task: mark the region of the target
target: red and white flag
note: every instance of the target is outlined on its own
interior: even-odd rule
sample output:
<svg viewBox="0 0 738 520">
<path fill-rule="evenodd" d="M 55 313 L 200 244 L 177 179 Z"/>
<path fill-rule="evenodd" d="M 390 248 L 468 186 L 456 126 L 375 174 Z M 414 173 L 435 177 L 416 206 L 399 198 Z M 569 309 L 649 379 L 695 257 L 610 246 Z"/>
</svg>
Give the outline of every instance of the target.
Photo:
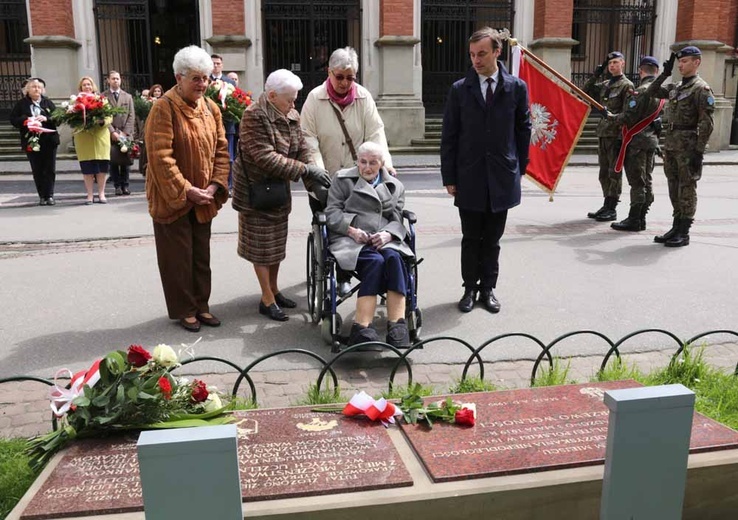
<svg viewBox="0 0 738 520">
<path fill-rule="evenodd" d="M 531 142 L 529 153 L 529 163 L 526 169 L 526 174 L 529 178 L 552 196 L 586 123 L 591 107 L 572 93 L 569 89 L 542 72 L 529 56 L 527 51 L 519 46 L 513 46 L 513 74 L 521 78 L 528 86 L 530 111 L 532 127 Z"/>
</svg>

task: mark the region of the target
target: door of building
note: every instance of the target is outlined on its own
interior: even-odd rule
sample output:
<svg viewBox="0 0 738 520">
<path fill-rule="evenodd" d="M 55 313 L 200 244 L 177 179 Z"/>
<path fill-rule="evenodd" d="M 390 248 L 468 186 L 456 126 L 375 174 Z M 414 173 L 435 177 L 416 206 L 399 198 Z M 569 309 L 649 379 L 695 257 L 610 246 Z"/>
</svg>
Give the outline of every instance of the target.
<svg viewBox="0 0 738 520">
<path fill-rule="evenodd" d="M 634 83 L 638 81 L 638 68 L 641 56 L 652 54 L 654 35 L 654 24 L 656 17 L 656 0 L 574 0 L 574 7 L 572 31 L 572 38 L 580 42 L 572 50 L 571 65 L 573 82 L 579 86 L 583 85 L 595 69 L 611 51 L 620 51 L 625 55 L 626 67 L 625 73 Z"/>
<path fill-rule="evenodd" d="M 299 111 L 309 91 L 326 80 L 328 60 L 334 50 L 341 47 L 352 46 L 361 57 L 361 6 L 359 0 L 262 0 L 264 36 L 264 77 L 275 70 L 283 68 L 291 71 L 300 77 L 303 87 L 298 96 L 296 104 Z M 361 63 L 358 73 L 359 82 L 361 77 Z"/>
<path fill-rule="evenodd" d="M 421 34 L 423 78 L 423 101 L 427 115 L 437 115 L 442 113 L 446 96 L 452 84 L 465 75 L 471 65 L 468 55 L 468 39 L 475 30 L 487 26 L 497 29 L 507 28 L 513 35 L 514 2 L 510 0 L 423 0 L 421 4 Z"/>
<path fill-rule="evenodd" d="M 172 67 L 173 55 L 183 47 L 193 44 L 200 45 L 198 0 L 95 0 L 95 13 L 101 80 L 100 88 L 105 89 L 104 76 L 110 69 L 121 73 L 124 89 L 131 92 L 140 91 L 156 83 L 162 84 L 166 90 L 175 83 Z"/>
<path fill-rule="evenodd" d="M 15 104 L 22 96 L 21 89 L 22 82 L 30 76 L 31 70 L 31 57 L 30 46 L 23 41 L 29 37 L 29 33 L 26 4 L 26 0 L 0 0 L 0 117 L 5 120 Z"/>
</svg>

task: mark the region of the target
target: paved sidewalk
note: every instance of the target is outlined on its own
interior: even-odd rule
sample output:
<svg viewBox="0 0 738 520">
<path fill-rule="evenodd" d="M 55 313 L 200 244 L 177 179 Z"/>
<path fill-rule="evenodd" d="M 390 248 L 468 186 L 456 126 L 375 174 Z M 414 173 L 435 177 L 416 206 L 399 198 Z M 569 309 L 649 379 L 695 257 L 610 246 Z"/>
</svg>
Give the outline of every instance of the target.
<svg viewBox="0 0 738 520">
<path fill-rule="evenodd" d="M 38 382 L 14 382 L 0 385 L 0 438 L 27 437 L 50 431 L 51 417 L 48 398 L 48 387 Z M 305 404 L 308 388 L 315 383 L 320 371 L 317 367 L 313 370 L 252 371 L 250 375 L 256 388 L 259 408 L 274 408 Z M 394 364 L 394 358 L 386 358 L 386 362 L 372 363 L 372 368 L 346 367 L 338 363 L 334 366 L 342 396 L 347 399 L 356 392 L 363 390 L 376 397 L 388 389 L 390 372 Z M 499 389 L 513 389 L 529 387 L 534 360 L 485 362 L 485 381 L 491 382 Z M 432 387 L 437 394 L 444 394 L 461 379 L 464 364 L 415 364 L 411 363 L 413 381 Z M 568 378 L 571 384 L 591 381 L 602 363 L 602 356 L 581 356 L 561 359 L 563 366 L 569 366 Z M 703 353 L 709 365 L 733 373 L 738 362 L 738 344 L 732 343 L 710 345 Z M 628 354 L 623 353 L 622 360 L 629 366 L 637 366 L 642 372 L 647 373 L 666 366 L 674 351 L 666 350 Z M 230 393 L 237 377 L 236 373 L 218 374 L 189 374 L 185 377 L 197 376 L 225 393 Z M 395 378 L 395 385 L 402 387 L 408 383 L 407 371 L 401 367 Z M 248 384 L 245 380 L 240 383 L 238 395 L 245 398 L 251 398 Z M 469 377 L 476 377 L 480 374 L 476 364 L 469 370 Z M 539 373 L 548 365 L 542 363 Z M 366 355 L 357 352 L 355 356 Z"/>
</svg>

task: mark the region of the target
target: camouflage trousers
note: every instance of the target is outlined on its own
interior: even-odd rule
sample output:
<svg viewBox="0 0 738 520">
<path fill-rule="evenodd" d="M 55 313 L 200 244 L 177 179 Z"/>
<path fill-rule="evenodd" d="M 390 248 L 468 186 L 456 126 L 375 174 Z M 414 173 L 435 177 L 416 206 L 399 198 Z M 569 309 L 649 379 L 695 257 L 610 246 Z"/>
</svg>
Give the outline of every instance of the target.
<svg viewBox="0 0 738 520">
<path fill-rule="evenodd" d="M 673 208 L 673 217 L 692 219 L 696 213 L 697 199 L 696 187 L 698 181 L 694 178 L 697 174 L 691 166 L 691 154 L 682 152 L 664 151 L 664 169 L 668 184 L 669 197 Z"/>
<path fill-rule="evenodd" d="M 618 138 L 600 137 L 598 148 L 599 180 L 604 197 L 612 197 L 619 198 L 622 191 L 622 172 L 615 172 L 614 169 L 622 141 Z"/>
<path fill-rule="evenodd" d="M 652 185 L 652 174 L 655 163 L 655 150 L 649 149 L 636 149 L 628 147 L 625 159 L 624 166 L 627 180 L 630 186 L 630 202 L 631 206 L 638 204 L 645 204 L 650 205 L 654 200 Z"/>
</svg>

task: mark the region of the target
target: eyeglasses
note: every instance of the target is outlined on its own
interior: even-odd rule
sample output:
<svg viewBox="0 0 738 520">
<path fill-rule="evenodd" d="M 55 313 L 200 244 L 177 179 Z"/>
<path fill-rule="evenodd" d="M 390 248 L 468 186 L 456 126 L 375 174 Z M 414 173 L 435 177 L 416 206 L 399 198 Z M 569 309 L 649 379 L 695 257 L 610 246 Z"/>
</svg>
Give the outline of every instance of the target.
<svg viewBox="0 0 738 520">
<path fill-rule="evenodd" d="M 347 75 L 339 74 L 332 73 L 335 78 L 338 82 L 341 82 L 345 80 L 351 83 L 355 81 L 356 80 L 356 76 Z"/>
<path fill-rule="evenodd" d="M 195 84 L 206 84 L 210 82 L 210 80 L 209 76 L 205 75 L 206 76 L 189 76 L 183 75 L 182 77 Z"/>
</svg>

